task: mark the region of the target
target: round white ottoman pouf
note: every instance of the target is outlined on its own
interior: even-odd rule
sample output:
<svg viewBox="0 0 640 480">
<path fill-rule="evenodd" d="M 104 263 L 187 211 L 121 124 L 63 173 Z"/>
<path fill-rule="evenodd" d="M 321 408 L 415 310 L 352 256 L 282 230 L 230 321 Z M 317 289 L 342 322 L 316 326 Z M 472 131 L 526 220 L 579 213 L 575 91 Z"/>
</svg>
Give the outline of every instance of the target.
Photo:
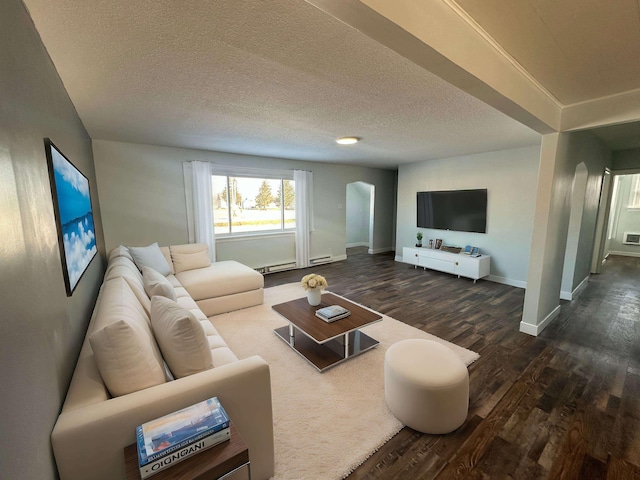
<svg viewBox="0 0 640 480">
<path fill-rule="evenodd" d="M 386 351 L 384 364 L 385 398 L 389 409 L 401 422 L 413 429 L 424 433 L 437 434 L 449 433 L 463 424 L 467 417 L 469 398 L 469 377 L 466 365 L 450 348 L 433 341 L 421 339 L 410 339 L 395 343 Z"/>
</svg>

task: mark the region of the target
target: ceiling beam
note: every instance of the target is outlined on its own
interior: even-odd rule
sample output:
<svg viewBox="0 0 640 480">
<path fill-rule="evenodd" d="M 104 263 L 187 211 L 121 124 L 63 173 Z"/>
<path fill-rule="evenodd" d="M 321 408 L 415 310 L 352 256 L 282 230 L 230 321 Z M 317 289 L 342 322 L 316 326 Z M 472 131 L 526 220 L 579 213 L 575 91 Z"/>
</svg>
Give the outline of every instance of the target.
<svg viewBox="0 0 640 480">
<path fill-rule="evenodd" d="M 412 0 L 305 0 L 311 4 L 340 20 L 448 82 L 538 132 L 544 134 L 560 130 L 562 107 L 551 95 L 542 88 L 512 59 L 456 8 L 446 2 L 416 2 Z"/>
</svg>

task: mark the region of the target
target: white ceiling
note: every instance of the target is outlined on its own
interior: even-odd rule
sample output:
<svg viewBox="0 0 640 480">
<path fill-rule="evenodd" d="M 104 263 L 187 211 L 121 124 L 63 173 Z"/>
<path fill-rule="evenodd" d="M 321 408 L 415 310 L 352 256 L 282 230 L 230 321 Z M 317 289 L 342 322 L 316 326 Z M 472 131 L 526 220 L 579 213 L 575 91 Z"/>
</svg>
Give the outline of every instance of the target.
<svg viewBox="0 0 640 480">
<path fill-rule="evenodd" d="M 191 148 L 288 158 L 393 168 L 403 163 L 539 144 L 541 135 L 302 0 L 190 0 L 182 2 L 167 0 L 55 0 L 24 0 L 44 43 L 91 138 L 96 139 Z M 634 59 L 615 57 L 601 47 L 596 59 L 620 68 L 598 78 L 571 36 L 562 26 L 548 24 L 555 14 L 571 18 L 571 10 L 558 7 L 553 0 L 496 0 L 486 1 L 457 0 L 488 34 L 514 48 L 508 53 L 561 102 L 573 102 L 640 85 L 640 44 L 635 37 L 623 36 L 624 41 L 636 41 Z M 363 137 L 359 145 L 336 146 L 334 139 L 345 135 Z M 624 20 L 625 32 L 630 32 L 638 19 L 637 11 L 632 20 L 621 14 L 612 19 Z M 562 52 L 538 62 L 539 48 L 552 48 Z M 576 57 L 567 73 L 557 68 L 557 63 Z M 520 28 L 534 36 L 536 41 L 518 41 Z M 617 33 L 595 31 L 601 39 L 617 37 Z M 599 7 L 589 21 L 606 15 Z M 637 0 L 622 0 L 627 7 L 637 7 Z M 583 0 L 563 0 L 577 8 Z M 503 26 L 515 17 L 522 25 Z M 620 39 L 608 42 L 616 53 Z M 592 1 L 597 7 L 609 3 Z M 623 69 L 627 76 L 614 75 Z M 596 44 L 589 39 L 589 50 Z"/>
</svg>

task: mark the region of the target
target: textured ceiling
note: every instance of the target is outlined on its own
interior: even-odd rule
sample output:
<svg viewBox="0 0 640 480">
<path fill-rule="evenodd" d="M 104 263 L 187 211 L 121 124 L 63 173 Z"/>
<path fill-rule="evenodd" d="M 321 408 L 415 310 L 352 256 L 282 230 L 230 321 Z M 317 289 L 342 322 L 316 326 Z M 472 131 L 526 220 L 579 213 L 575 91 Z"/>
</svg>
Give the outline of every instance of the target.
<svg viewBox="0 0 640 480">
<path fill-rule="evenodd" d="M 296 159 L 345 163 L 392 168 L 404 163 L 539 144 L 540 135 L 303 0 L 187 0 L 183 2 L 146 0 L 24 0 L 46 47 L 89 134 L 94 139 L 173 146 Z M 496 45 L 536 83 L 558 101 L 558 108 L 640 90 L 640 0 L 562 0 L 441 0 L 461 9 L 470 26 Z M 637 148 L 640 129 L 638 122 L 593 130 L 614 150 Z M 339 136 L 359 136 L 364 140 L 355 146 L 337 146 L 334 141 Z"/>
<path fill-rule="evenodd" d="M 493 40 L 499 44 L 532 76 L 564 106 L 635 90 L 640 88 L 640 7 L 637 0 L 466 0 L 454 0 Z"/>
<path fill-rule="evenodd" d="M 161 1 L 99 0 L 25 0 L 36 26 L 91 138 L 319 161 L 326 161 L 392 168 L 402 163 L 539 144 L 540 135 L 428 72 L 343 23 L 300 0 L 215 0 Z M 335 145 L 335 138 L 346 135 L 362 137 L 362 143 L 347 147 Z"/>
</svg>

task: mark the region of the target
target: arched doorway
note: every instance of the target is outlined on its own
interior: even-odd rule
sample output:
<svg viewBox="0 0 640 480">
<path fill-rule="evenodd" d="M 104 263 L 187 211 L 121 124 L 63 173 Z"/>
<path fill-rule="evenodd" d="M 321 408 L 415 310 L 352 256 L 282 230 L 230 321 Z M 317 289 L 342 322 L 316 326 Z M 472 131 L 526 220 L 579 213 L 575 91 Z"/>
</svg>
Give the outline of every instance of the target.
<svg viewBox="0 0 640 480">
<path fill-rule="evenodd" d="M 359 181 L 347 184 L 346 189 L 346 248 L 361 247 L 367 247 L 369 253 L 371 253 L 373 248 L 373 237 L 375 188 L 374 185 Z"/>
</svg>

